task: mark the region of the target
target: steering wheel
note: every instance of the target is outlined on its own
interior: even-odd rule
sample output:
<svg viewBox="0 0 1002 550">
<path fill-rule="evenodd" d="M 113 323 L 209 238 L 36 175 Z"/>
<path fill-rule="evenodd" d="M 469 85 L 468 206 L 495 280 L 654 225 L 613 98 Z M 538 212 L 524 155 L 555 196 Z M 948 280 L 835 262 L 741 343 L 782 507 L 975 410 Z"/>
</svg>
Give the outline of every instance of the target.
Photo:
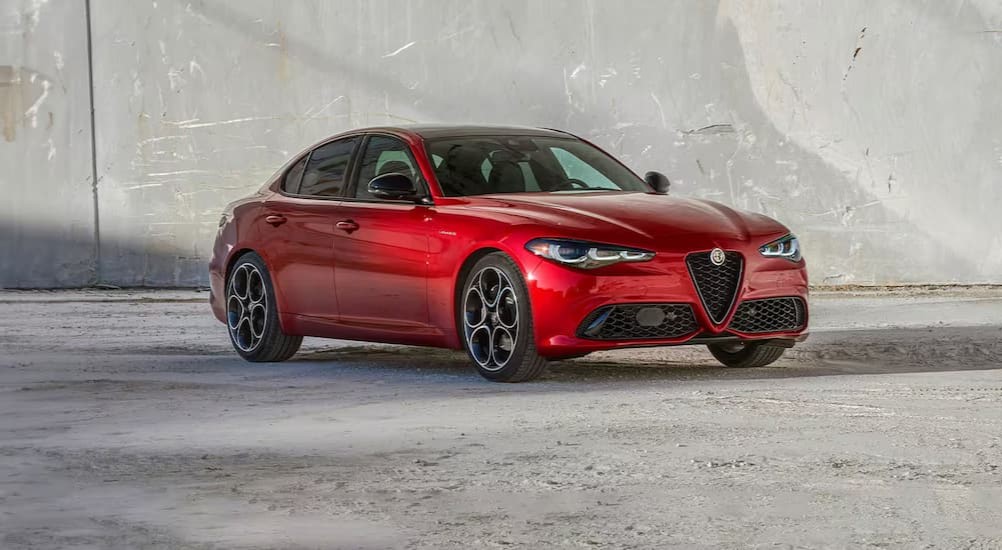
<svg viewBox="0 0 1002 550">
<path fill-rule="evenodd" d="M 570 178 L 565 180 L 554 186 L 553 190 L 558 191 L 564 190 L 585 189 L 589 189 L 590 187 L 587 183 L 579 179 L 574 178 Z"/>
</svg>

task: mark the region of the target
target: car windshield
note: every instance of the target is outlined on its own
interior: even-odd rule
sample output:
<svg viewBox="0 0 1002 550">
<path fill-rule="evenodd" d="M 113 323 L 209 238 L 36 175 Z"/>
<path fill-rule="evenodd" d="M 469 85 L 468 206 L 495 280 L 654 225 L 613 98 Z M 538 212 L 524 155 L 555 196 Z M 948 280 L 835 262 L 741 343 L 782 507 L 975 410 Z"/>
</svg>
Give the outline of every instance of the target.
<svg viewBox="0 0 1002 550">
<path fill-rule="evenodd" d="M 581 141 L 571 138 L 512 136 L 466 136 L 434 139 L 427 141 L 427 150 L 433 162 L 437 179 L 445 196 L 462 196 L 501 193 L 547 192 L 557 193 L 599 191 L 615 191 L 648 192 L 650 188 L 634 174 L 602 151 Z"/>
</svg>

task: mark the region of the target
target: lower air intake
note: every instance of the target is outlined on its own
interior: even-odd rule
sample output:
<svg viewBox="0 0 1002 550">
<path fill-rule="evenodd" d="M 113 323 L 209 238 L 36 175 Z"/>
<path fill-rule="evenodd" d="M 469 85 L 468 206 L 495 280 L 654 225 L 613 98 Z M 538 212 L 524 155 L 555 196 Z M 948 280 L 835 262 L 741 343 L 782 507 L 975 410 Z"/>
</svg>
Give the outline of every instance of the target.
<svg viewBox="0 0 1002 550">
<path fill-rule="evenodd" d="M 768 299 L 746 301 L 740 304 L 729 326 L 731 330 L 747 334 L 792 331 L 802 329 L 806 322 L 806 307 L 800 298 L 792 297 Z"/>
<path fill-rule="evenodd" d="M 692 309 L 688 304 L 626 304 L 600 307 L 587 316 L 581 325 L 578 333 L 582 338 L 605 340 L 628 340 L 677 338 L 695 332 L 698 328 Z"/>
</svg>

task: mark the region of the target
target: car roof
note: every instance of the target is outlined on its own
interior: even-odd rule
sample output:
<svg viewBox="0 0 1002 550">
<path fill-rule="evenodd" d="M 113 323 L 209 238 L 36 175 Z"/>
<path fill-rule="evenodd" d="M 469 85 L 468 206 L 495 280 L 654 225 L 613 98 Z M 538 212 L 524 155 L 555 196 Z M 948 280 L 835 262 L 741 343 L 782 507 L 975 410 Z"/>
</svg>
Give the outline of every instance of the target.
<svg viewBox="0 0 1002 550">
<path fill-rule="evenodd" d="M 360 133 L 386 131 L 396 133 L 412 134 L 423 139 L 431 139 L 449 137 L 472 136 L 520 136 L 543 137 L 558 137 L 562 138 L 575 137 L 568 133 L 550 129 L 501 125 L 466 125 L 444 124 L 415 124 L 387 127 L 377 127 L 355 130 Z"/>
</svg>

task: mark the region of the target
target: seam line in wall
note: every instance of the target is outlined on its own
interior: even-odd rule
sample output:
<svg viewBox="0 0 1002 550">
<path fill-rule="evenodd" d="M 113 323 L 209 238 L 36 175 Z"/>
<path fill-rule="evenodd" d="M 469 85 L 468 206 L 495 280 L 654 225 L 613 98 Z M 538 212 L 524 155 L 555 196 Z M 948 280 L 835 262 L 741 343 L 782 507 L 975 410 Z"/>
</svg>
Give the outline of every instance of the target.
<svg viewBox="0 0 1002 550">
<path fill-rule="evenodd" d="M 94 265 L 93 284 L 99 284 L 102 280 L 102 268 L 99 207 L 98 184 L 96 128 L 93 59 L 91 11 L 91 0 L 85 0 L 86 36 L 89 94 L 91 152 L 91 185 L 93 206 L 94 240 Z"/>
</svg>

